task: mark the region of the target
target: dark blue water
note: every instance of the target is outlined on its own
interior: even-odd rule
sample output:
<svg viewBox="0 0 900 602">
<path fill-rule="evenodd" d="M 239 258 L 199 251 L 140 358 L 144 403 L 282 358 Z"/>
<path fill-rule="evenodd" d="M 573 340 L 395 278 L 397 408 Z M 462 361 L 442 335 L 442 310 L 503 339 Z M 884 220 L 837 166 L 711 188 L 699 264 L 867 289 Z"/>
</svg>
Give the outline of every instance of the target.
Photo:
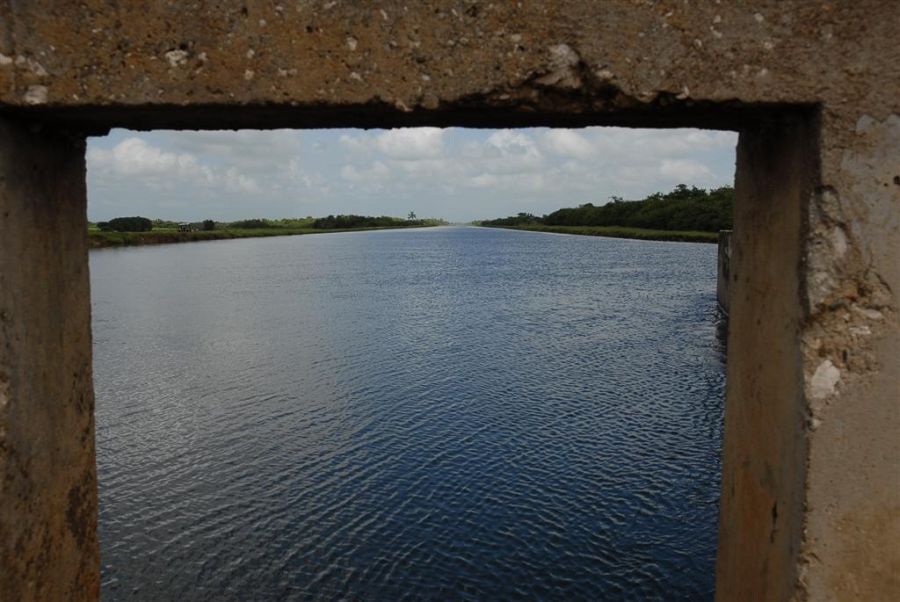
<svg viewBox="0 0 900 602">
<path fill-rule="evenodd" d="M 91 252 L 104 599 L 156 600 L 352 599 L 357 600 L 591 600 L 632 599 L 701 600 L 713 596 L 725 356 L 716 336 L 715 245 L 645 242 L 472 228 L 440 228 L 228 241 Z"/>
</svg>

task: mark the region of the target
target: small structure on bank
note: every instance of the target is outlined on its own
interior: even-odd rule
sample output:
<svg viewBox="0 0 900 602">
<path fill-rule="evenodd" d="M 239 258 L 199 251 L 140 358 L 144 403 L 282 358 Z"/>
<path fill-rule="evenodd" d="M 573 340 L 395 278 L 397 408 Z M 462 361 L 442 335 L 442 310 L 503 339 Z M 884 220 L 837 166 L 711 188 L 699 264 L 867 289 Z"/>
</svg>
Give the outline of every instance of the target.
<svg viewBox="0 0 900 602">
<path fill-rule="evenodd" d="M 717 301 L 720 309 L 726 316 L 729 311 L 729 297 L 728 293 L 729 289 L 730 269 L 732 249 L 732 230 L 719 230 L 718 248 L 717 289 Z"/>
</svg>

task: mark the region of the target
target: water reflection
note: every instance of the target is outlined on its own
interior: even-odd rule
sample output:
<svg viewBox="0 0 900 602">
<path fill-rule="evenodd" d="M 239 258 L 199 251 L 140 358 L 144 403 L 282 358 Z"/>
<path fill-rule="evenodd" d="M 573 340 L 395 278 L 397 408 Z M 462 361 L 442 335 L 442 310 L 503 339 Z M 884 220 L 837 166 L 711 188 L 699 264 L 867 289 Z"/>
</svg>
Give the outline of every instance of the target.
<svg viewBox="0 0 900 602">
<path fill-rule="evenodd" d="M 93 292 L 104 597 L 149 599 L 585 599 L 633 598 L 698 599 L 712 597 L 724 373 L 724 342 L 716 336 L 715 246 L 629 241 L 468 228 L 443 228 L 232 241 L 93 252 L 91 258 Z"/>
</svg>

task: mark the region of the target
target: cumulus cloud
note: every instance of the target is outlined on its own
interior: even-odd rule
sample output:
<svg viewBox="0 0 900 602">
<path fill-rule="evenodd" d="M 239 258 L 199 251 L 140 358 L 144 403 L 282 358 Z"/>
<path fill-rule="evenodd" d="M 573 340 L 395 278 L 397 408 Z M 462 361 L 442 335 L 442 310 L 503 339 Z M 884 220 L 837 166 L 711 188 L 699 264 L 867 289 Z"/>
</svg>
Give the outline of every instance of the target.
<svg viewBox="0 0 900 602">
<path fill-rule="evenodd" d="M 523 211 L 541 213 L 585 202 L 602 203 L 613 195 L 634 199 L 681 183 L 706 187 L 720 186 L 733 181 L 735 133 L 697 130 L 640 130 L 621 128 L 478 130 L 427 128 L 403 128 L 387 130 L 190 132 L 114 133 L 110 138 L 90 141 L 88 156 L 89 196 L 95 219 L 136 212 L 112 207 L 112 200 L 143 203 L 141 211 L 152 216 L 192 219 L 202 216 L 230 219 L 268 215 L 273 217 L 348 212 L 404 215 L 410 210 L 462 220 L 503 215 Z"/>
<path fill-rule="evenodd" d="M 545 147 L 555 154 L 582 160 L 588 160 L 596 156 L 596 149 L 587 139 L 575 130 L 559 129 L 549 130 L 544 136 L 543 141 Z"/>
<path fill-rule="evenodd" d="M 344 164 L 340 177 L 355 184 L 382 184 L 392 178 L 414 188 L 447 190 L 460 186 L 475 188 L 506 190 L 532 189 L 542 184 L 543 178 L 540 173 L 543 157 L 531 135 L 515 130 L 498 130 L 477 141 L 473 140 L 456 148 L 452 154 L 448 154 L 444 141 L 444 131 L 436 128 L 401 129 L 376 134 L 368 133 L 341 136 L 340 143 L 354 154 L 360 155 L 356 162 Z"/>
<path fill-rule="evenodd" d="M 729 132 L 678 129 L 668 130 L 642 130 L 622 128 L 588 128 L 581 130 L 558 129 L 546 131 L 540 139 L 541 148 L 550 156 L 557 158 L 547 170 L 554 182 L 561 183 L 573 193 L 592 194 L 593 198 L 585 196 L 584 200 L 601 201 L 610 195 L 638 198 L 654 191 L 669 189 L 680 183 L 709 187 L 723 185 L 731 181 L 736 134 Z"/>
<path fill-rule="evenodd" d="M 420 128 L 401 128 L 383 131 L 377 134 L 365 132 L 356 135 L 344 134 L 339 139 L 342 145 L 349 150 L 359 152 L 369 152 L 376 151 L 387 158 L 399 161 L 415 161 L 440 157 L 443 153 L 443 142 L 444 130 L 432 127 L 422 127 Z"/>
<path fill-rule="evenodd" d="M 187 153 L 177 153 L 162 150 L 137 137 L 132 137 L 124 140 L 109 150 L 91 149 L 86 156 L 90 167 L 102 172 L 108 172 L 119 175 L 145 178 L 146 182 L 153 184 L 160 183 L 159 177 L 180 177 L 192 179 L 198 182 L 209 183 L 213 178 L 212 171 L 199 163 L 194 155 Z"/>
<path fill-rule="evenodd" d="M 498 186 L 508 187 L 505 179 L 489 176 L 523 174 L 540 171 L 543 161 L 543 156 L 531 136 L 523 132 L 512 130 L 499 130 L 490 134 L 482 144 L 470 144 L 461 158 L 461 163 L 468 177 L 473 183 L 496 182 Z"/>
<path fill-rule="evenodd" d="M 382 161 L 378 161 L 366 168 L 358 168 L 353 165 L 345 165 L 341 171 L 341 177 L 353 183 L 379 183 L 384 181 L 390 177 L 390 169 Z"/>
<path fill-rule="evenodd" d="M 542 145 L 549 152 L 568 157 L 583 160 L 611 159 L 618 157 L 636 161 L 644 159 L 657 160 L 663 157 L 673 158 L 677 155 L 707 151 L 733 149 L 736 143 L 736 135 L 731 132 L 677 129 L 667 130 L 646 130 L 612 127 L 606 128 L 587 128 L 583 130 L 555 129 L 547 131 L 542 138 Z"/>
<path fill-rule="evenodd" d="M 663 159 L 658 170 L 662 175 L 679 181 L 679 183 L 699 181 L 706 181 L 713 176 L 711 170 L 704 165 L 696 161 L 688 159 Z"/>
<path fill-rule="evenodd" d="M 224 186 L 231 192 L 242 193 L 240 192 L 251 193 L 255 193 L 260 191 L 260 186 L 255 179 L 240 172 L 235 168 L 226 169 L 222 177 Z"/>
<path fill-rule="evenodd" d="M 301 133 L 291 130 L 240 130 L 236 131 L 202 131 L 164 132 L 161 143 L 174 149 L 194 155 L 208 158 L 211 162 L 224 164 L 238 168 L 272 172 L 279 170 L 282 166 L 301 156 Z"/>
<path fill-rule="evenodd" d="M 192 153 L 167 151 L 137 137 L 128 137 L 109 149 L 91 148 L 87 154 L 88 169 L 104 184 L 130 182 L 134 185 L 165 190 L 200 188 L 213 191 L 217 189 L 233 193 L 258 193 L 261 188 L 256 179 L 234 166 L 217 167 L 204 164 Z"/>
<path fill-rule="evenodd" d="M 468 187 L 492 190 L 515 191 L 521 192 L 539 190 L 545 187 L 546 181 L 545 175 L 541 173 L 513 174 L 492 173 L 483 172 L 479 174 L 471 177 L 463 183 Z"/>
<path fill-rule="evenodd" d="M 491 134 L 486 141 L 487 154 L 489 158 L 499 158 L 509 164 L 523 168 L 534 168 L 540 164 L 542 156 L 532 138 L 524 133 L 511 130 L 500 130 Z"/>
<path fill-rule="evenodd" d="M 376 138 L 376 144 L 379 150 L 388 157 L 397 160 L 418 160 L 439 157 L 443 151 L 443 130 L 436 128 L 424 127 L 422 128 L 404 128 L 385 131 Z"/>
</svg>

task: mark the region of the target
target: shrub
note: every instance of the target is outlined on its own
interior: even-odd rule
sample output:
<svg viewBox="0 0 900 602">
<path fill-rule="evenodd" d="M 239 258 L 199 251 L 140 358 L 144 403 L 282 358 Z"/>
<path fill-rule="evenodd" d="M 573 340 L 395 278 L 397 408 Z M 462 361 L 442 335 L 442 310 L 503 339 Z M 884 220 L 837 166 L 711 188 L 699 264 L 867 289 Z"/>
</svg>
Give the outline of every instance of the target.
<svg viewBox="0 0 900 602">
<path fill-rule="evenodd" d="M 353 228 L 407 226 L 418 222 L 412 222 L 398 218 L 386 216 L 375 217 L 371 216 L 349 215 L 329 215 L 329 216 L 317 219 L 313 222 L 312 227 L 318 229 L 340 229 Z"/>
<path fill-rule="evenodd" d="M 265 219 L 256 219 L 241 220 L 230 223 L 228 227 L 240 229 L 250 229 L 273 228 L 278 226 Z"/>
<path fill-rule="evenodd" d="M 734 188 L 729 187 L 707 190 L 679 185 L 670 193 L 655 193 L 639 201 L 626 201 L 614 196 L 609 203 L 598 206 L 588 203 L 572 208 L 563 208 L 539 218 L 523 212 L 517 216 L 484 221 L 482 225 L 514 226 L 535 223 L 553 226 L 617 226 L 646 229 L 703 231 L 712 232 L 724 229 L 731 229 L 733 221 Z"/>
<path fill-rule="evenodd" d="M 147 218 L 134 216 L 136 217 L 121 217 L 115 218 L 107 222 L 100 222 L 96 225 L 102 231 L 133 232 L 140 232 L 151 231 L 153 227 L 152 221 Z"/>
</svg>

